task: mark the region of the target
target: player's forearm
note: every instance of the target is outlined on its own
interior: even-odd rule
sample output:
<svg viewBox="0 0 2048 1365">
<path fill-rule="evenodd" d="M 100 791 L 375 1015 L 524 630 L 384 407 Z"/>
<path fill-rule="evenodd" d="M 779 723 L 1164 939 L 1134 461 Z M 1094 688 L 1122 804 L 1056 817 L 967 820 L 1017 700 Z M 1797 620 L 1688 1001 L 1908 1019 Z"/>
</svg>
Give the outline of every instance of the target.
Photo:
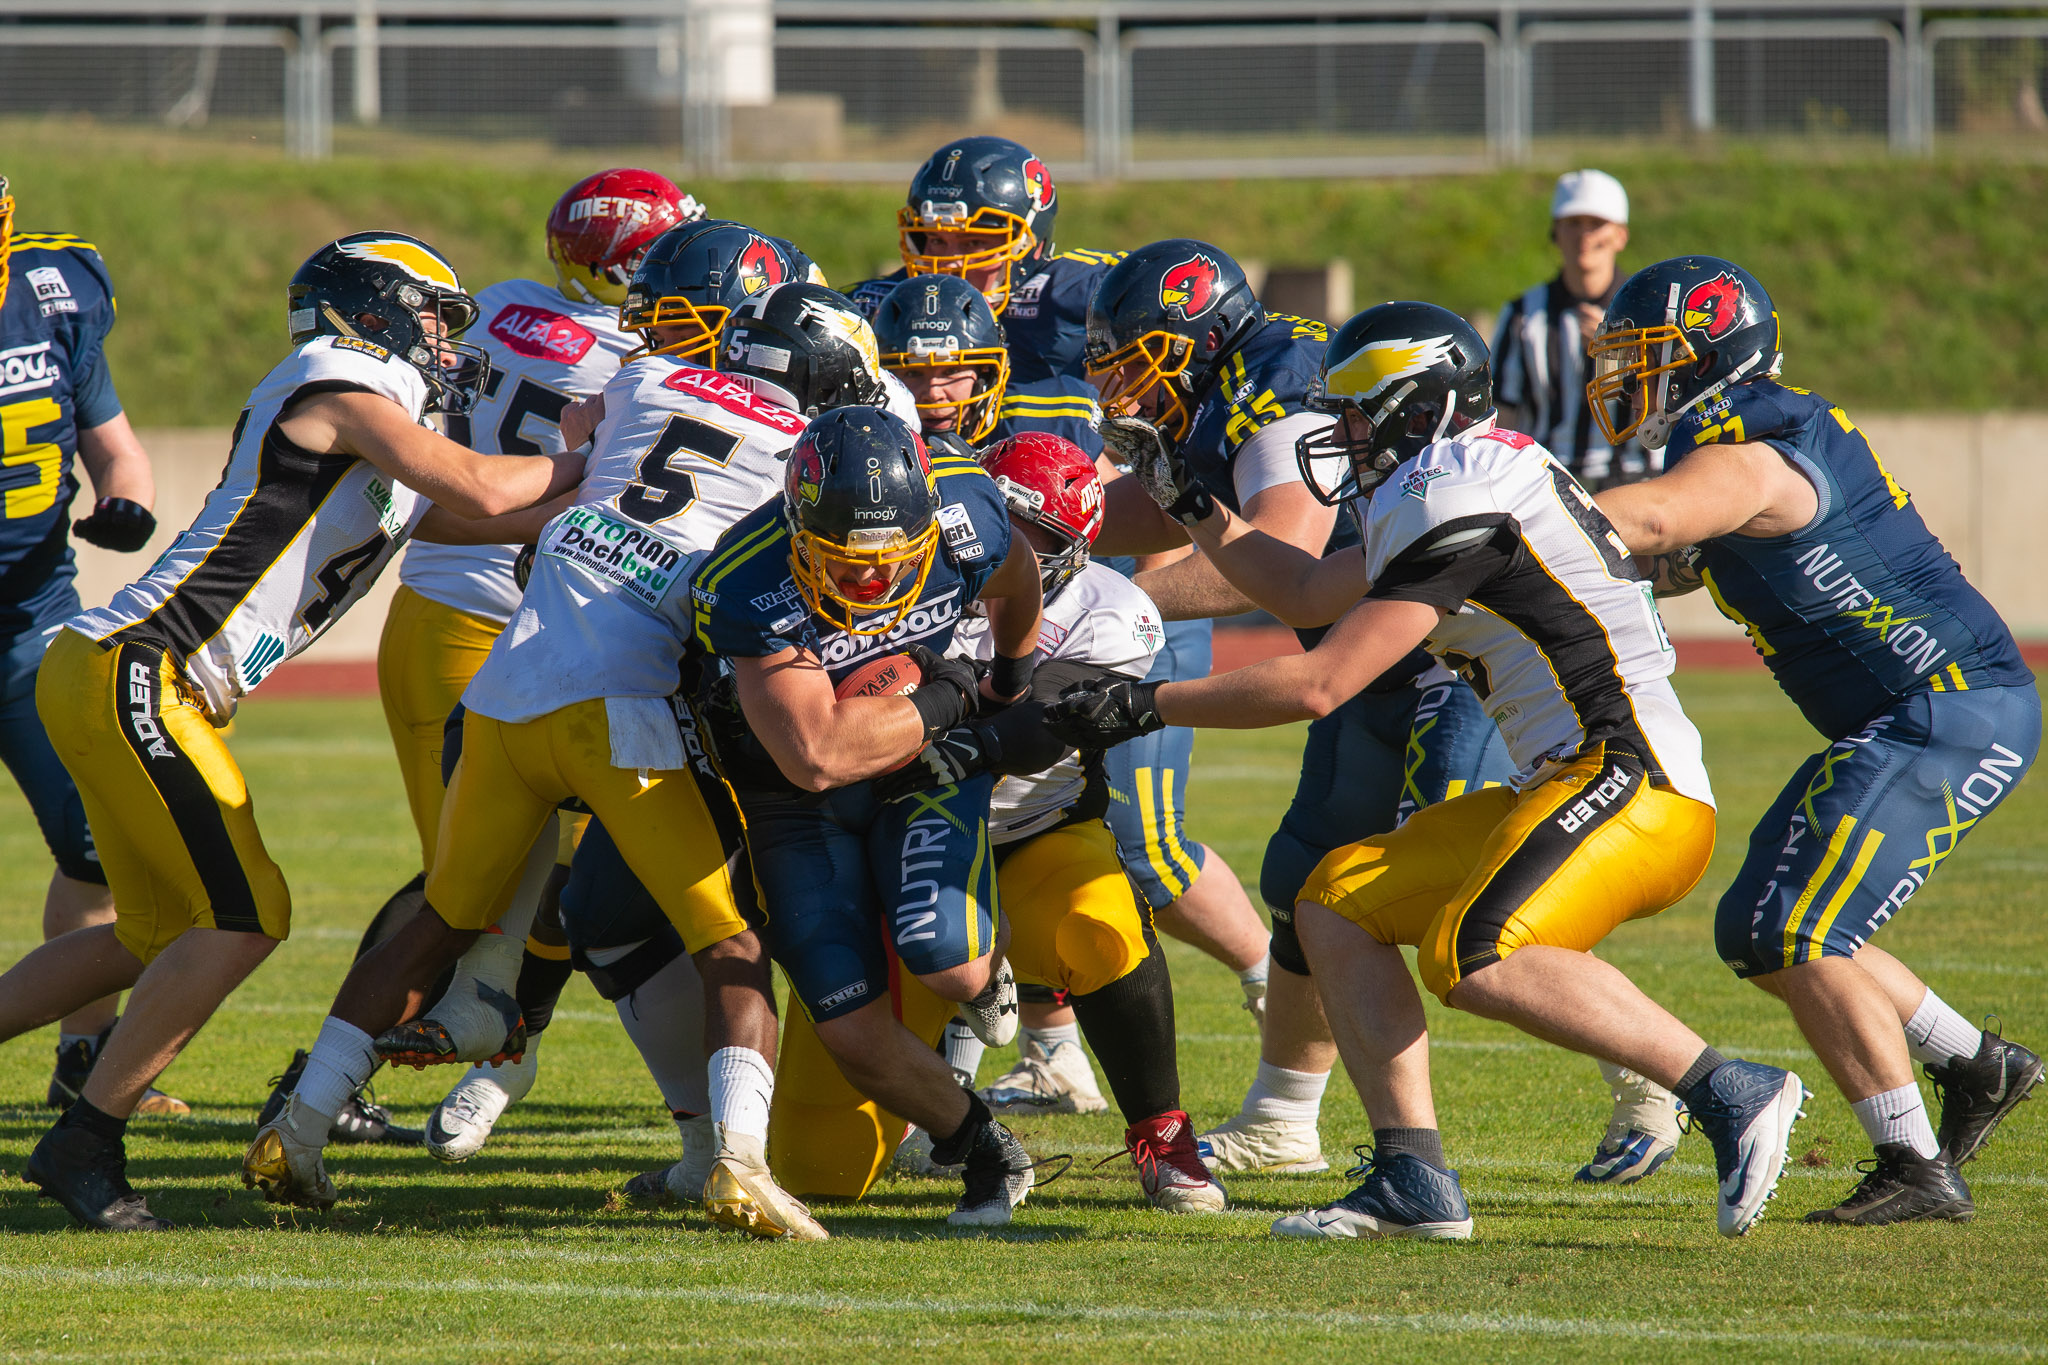
<svg viewBox="0 0 2048 1365">
<path fill-rule="evenodd" d="M 77 440 L 78 455 L 89 479 L 96 499 L 120 498 L 153 509 L 155 488 L 153 472 L 148 455 L 136 436 L 126 414 L 122 413 L 97 426 L 79 430 Z"/>
<path fill-rule="evenodd" d="M 1229 583 L 1203 555 L 1191 554 L 1159 568 L 1146 570 L 1135 575 L 1133 580 L 1155 603 L 1163 619 L 1171 621 L 1205 619 L 1238 614 L 1258 609 L 1258 605 Z"/>
<path fill-rule="evenodd" d="M 1293 627 L 1310 627 L 1328 624 L 1355 603 L 1364 586 L 1361 581 L 1353 592 L 1347 584 L 1338 601 L 1331 599 L 1320 558 L 1260 529 L 1220 506 L 1216 514 L 1192 528 L 1202 555 L 1195 563 L 1207 562 L 1213 571 L 1252 603 Z"/>
<path fill-rule="evenodd" d="M 1207 678 L 1164 684 L 1154 698 L 1160 718 L 1168 724 L 1200 728 L 1262 728 L 1321 717 L 1349 698 L 1333 695 L 1307 654 L 1272 659 Z"/>
<path fill-rule="evenodd" d="M 1161 553 L 1186 545 L 1189 539 L 1184 529 L 1157 506 L 1134 478 L 1118 477 L 1104 485 L 1104 523 L 1091 552 L 1099 557 Z"/>
<path fill-rule="evenodd" d="M 430 508 L 414 531 L 413 539 L 437 543 L 459 545 L 522 545 L 534 543 L 548 522 L 575 503 L 575 490 L 571 489 L 532 507 L 492 517 L 480 518 L 463 517 L 437 505 Z"/>
<path fill-rule="evenodd" d="M 924 724 L 915 706 L 904 696 L 841 699 L 827 710 L 784 727 L 757 727 L 756 731 L 786 778 L 806 790 L 820 792 L 867 780 L 895 768 L 924 744 Z"/>
</svg>

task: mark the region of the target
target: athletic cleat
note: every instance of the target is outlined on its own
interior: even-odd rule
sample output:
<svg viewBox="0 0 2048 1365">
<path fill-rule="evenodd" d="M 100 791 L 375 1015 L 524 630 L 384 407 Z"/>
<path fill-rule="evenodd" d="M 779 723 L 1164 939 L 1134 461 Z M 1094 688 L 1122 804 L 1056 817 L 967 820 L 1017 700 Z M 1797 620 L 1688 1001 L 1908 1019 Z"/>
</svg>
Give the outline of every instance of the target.
<svg viewBox="0 0 2048 1365">
<path fill-rule="evenodd" d="M 1971 1160 L 2007 1114 L 2027 1097 L 2044 1075 L 2044 1064 L 2040 1056 L 1986 1029 L 1976 1057 L 1926 1069 L 1941 1105 L 1937 1137 L 1948 1160 L 1957 1167 Z"/>
<path fill-rule="evenodd" d="M 1329 1165 L 1321 1150 L 1317 1124 L 1286 1120 L 1253 1120 L 1241 1113 L 1197 1138 L 1196 1150 L 1210 1170 L 1217 1173 L 1260 1174 L 1307 1174 L 1328 1171 Z"/>
<path fill-rule="evenodd" d="M 1591 1160 L 1577 1171 L 1573 1179 L 1581 1183 L 1631 1184 L 1652 1174 L 1674 1155 L 1681 1133 L 1682 1103 L 1659 1084 L 1624 1068 L 1602 1066 L 1609 1080 L 1615 1106 L 1608 1127 Z"/>
<path fill-rule="evenodd" d="M 483 1148 L 506 1109 L 529 1094 L 537 1073 L 537 1054 L 530 1050 L 521 1060 L 471 1069 L 454 1085 L 430 1116 L 423 1139 L 428 1149 L 437 1159 L 452 1163 L 467 1160 Z"/>
<path fill-rule="evenodd" d="M 1005 1047 L 1015 1039 L 1019 1026 L 1018 992 L 1013 970 L 1006 959 L 997 966 L 993 979 L 975 999 L 958 1007 L 958 1017 L 987 1047 Z"/>
<path fill-rule="evenodd" d="M 1101 1112 L 1108 1108 L 1086 1055 L 1078 1045 L 1060 1040 L 1047 1049 L 1034 1039 L 1025 1045 L 1017 1065 L 979 1092 L 982 1098 L 995 1113 L 1016 1112 L 1074 1114 Z"/>
<path fill-rule="evenodd" d="M 1933 1220 L 1970 1221 L 1976 1213 L 1970 1192 L 1957 1167 L 1943 1155 L 1923 1159 L 1906 1144 L 1877 1144 L 1874 1158 L 1857 1163 L 1864 1177 L 1842 1204 L 1806 1214 L 1804 1222 L 1841 1225 L 1882 1226 L 1900 1222 Z"/>
<path fill-rule="evenodd" d="M 115 1024 L 111 1023 L 93 1039 L 80 1039 L 70 1044 L 57 1046 L 55 1065 L 46 1093 L 46 1107 L 63 1111 L 79 1099 L 99 1053 L 113 1030 Z M 144 1093 L 134 1112 L 138 1115 L 157 1117 L 179 1117 L 189 1115 L 192 1109 L 188 1103 L 151 1086 Z"/>
<path fill-rule="evenodd" d="M 364 1098 L 366 1088 L 345 1102 L 341 1112 L 336 1115 L 328 1140 L 350 1144 L 381 1143 L 392 1145 L 417 1145 L 424 1140 L 424 1132 L 395 1125 L 387 1109 Z M 272 1089 L 258 1116 L 257 1128 L 267 1126 L 282 1112 L 289 1097 L 296 1087 L 309 1055 L 305 1049 L 297 1049 L 284 1072 L 270 1080 Z"/>
<path fill-rule="evenodd" d="M 714 1122 L 708 1114 L 678 1120 L 684 1151 L 684 1158 L 663 1169 L 642 1173 L 627 1182 L 622 1191 L 628 1199 L 644 1205 L 662 1207 L 684 1203 L 701 1203 L 710 1168 L 717 1155 L 717 1142 Z"/>
<path fill-rule="evenodd" d="M 705 1210 L 714 1221 L 764 1239 L 827 1240 L 830 1234 L 812 1218 L 807 1207 L 780 1187 L 769 1170 L 761 1140 L 721 1132 L 720 1148 L 701 1191 Z"/>
<path fill-rule="evenodd" d="M 509 1030 L 496 1036 L 496 1042 L 465 1045 L 440 1021 L 428 1016 L 422 1017 L 391 1028 L 378 1035 L 373 1044 L 380 1060 L 390 1065 L 404 1065 L 423 1070 L 426 1066 L 468 1062 L 479 1066 L 521 1060 L 527 1047 L 524 1018 L 518 1016 Z"/>
<path fill-rule="evenodd" d="M 1222 1212 L 1228 1205 L 1226 1190 L 1203 1163 L 1196 1149 L 1191 1123 L 1185 1111 L 1168 1111 L 1130 1126 L 1126 1133 L 1126 1150 L 1136 1164 L 1145 1193 L 1154 1207 L 1170 1213 Z"/>
<path fill-rule="evenodd" d="M 58 1125 L 46 1132 L 29 1156 L 22 1180 L 40 1188 L 42 1196 L 57 1201 L 83 1226 L 105 1231 L 160 1232 L 171 1230 L 173 1224 L 151 1213 L 144 1198 L 129 1185 L 125 1175 L 125 1149 L 119 1140 L 111 1141 L 80 1128 Z"/>
<path fill-rule="evenodd" d="M 1713 1144 L 1719 1181 L 1718 1224 L 1723 1236 L 1740 1237 L 1760 1218 L 1765 1203 L 1773 1196 L 1785 1163 L 1790 1134 L 1802 1112 L 1807 1092 L 1798 1075 L 1782 1069 L 1742 1060 L 1728 1060 L 1713 1071 L 1706 1082 L 1713 1100 L 1693 1111 L 1695 1123 Z"/>
<path fill-rule="evenodd" d="M 962 1164 L 938 1164 L 933 1158 L 933 1141 L 928 1132 L 919 1126 L 911 1125 L 896 1150 L 891 1164 L 895 1172 L 904 1175 L 944 1179 L 959 1177 L 965 1168 Z"/>
<path fill-rule="evenodd" d="M 965 1189 L 958 1206 L 946 1219 L 950 1226 L 1002 1226 L 1010 1223 L 1014 1209 L 1023 1203 L 1035 1182 L 1034 1162 L 1014 1135 L 1002 1124 L 990 1121 L 975 1134 L 962 1166 Z"/>
<path fill-rule="evenodd" d="M 305 1106 L 294 1093 L 276 1118 L 260 1128 L 243 1158 L 242 1171 L 245 1186 L 260 1189 L 266 1201 L 324 1210 L 334 1205 L 339 1194 L 323 1168 L 322 1153 L 332 1119 Z"/>
<path fill-rule="evenodd" d="M 1412 1238 L 1424 1240 L 1468 1240 L 1474 1224 L 1455 1171 L 1442 1171 L 1410 1153 L 1384 1160 L 1365 1146 L 1354 1148 L 1361 1161 L 1345 1174 L 1364 1179 L 1351 1193 L 1331 1205 L 1280 1218 L 1272 1224 L 1271 1235 L 1290 1238 L 1353 1239 Z"/>
</svg>

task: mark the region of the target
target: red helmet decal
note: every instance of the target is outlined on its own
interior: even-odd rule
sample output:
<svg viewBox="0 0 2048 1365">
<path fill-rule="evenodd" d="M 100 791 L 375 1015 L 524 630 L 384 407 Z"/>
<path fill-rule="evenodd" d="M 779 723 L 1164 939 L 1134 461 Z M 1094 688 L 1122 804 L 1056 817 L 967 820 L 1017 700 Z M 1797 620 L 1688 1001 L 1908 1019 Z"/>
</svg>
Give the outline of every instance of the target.
<svg viewBox="0 0 2048 1365">
<path fill-rule="evenodd" d="M 744 290 L 749 296 L 786 281 L 787 275 L 781 255 L 771 243 L 756 236 L 738 259 L 737 272 Z"/>
<path fill-rule="evenodd" d="M 1160 301 L 1170 316 L 1189 322 L 1207 311 L 1216 301 L 1220 270 L 1214 260 L 1205 255 L 1198 254 L 1171 268 L 1161 278 Z"/>
<path fill-rule="evenodd" d="M 790 456 L 790 473 L 791 485 L 800 500 L 808 505 L 818 503 L 825 472 L 823 459 L 811 441 L 801 441 L 792 449 Z"/>
<path fill-rule="evenodd" d="M 1022 167 L 1023 182 L 1034 210 L 1043 210 L 1052 203 L 1054 196 L 1053 182 L 1048 170 L 1042 161 L 1034 156 L 1025 160 Z"/>
<path fill-rule="evenodd" d="M 1744 318 L 1746 299 L 1739 280 L 1730 273 L 1724 272 L 1697 285 L 1685 296 L 1681 310 L 1681 322 L 1684 329 L 1701 331 L 1709 341 L 1718 341 L 1735 328 Z"/>
</svg>

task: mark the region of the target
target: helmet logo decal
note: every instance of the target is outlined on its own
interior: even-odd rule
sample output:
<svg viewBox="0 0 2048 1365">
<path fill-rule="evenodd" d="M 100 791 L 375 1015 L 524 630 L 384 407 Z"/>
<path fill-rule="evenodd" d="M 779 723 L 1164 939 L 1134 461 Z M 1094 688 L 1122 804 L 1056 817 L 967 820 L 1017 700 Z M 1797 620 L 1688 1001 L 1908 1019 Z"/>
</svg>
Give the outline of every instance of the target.
<svg viewBox="0 0 2048 1365">
<path fill-rule="evenodd" d="M 822 458 L 813 445 L 802 443 L 793 453 L 794 469 L 798 491 L 803 503 L 814 504 L 818 502 L 825 471 Z"/>
<path fill-rule="evenodd" d="M 742 287 L 748 295 L 757 294 L 764 289 L 785 282 L 786 276 L 781 258 L 772 245 L 757 236 L 740 256 L 736 271 Z"/>
<path fill-rule="evenodd" d="M 1033 156 L 1024 162 L 1022 168 L 1022 179 L 1033 208 L 1041 211 L 1051 204 L 1054 196 L 1053 184 L 1049 172 L 1041 160 Z"/>
<path fill-rule="evenodd" d="M 837 307 L 807 306 L 803 321 L 816 321 L 828 331 L 839 336 L 855 347 L 864 359 L 871 374 L 881 371 L 878 343 L 871 325 L 859 313 Z"/>
<path fill-rule="evenodd" d="M 1198 254 L 1170 268 L 1161 278 L 1160 302 L 1169 315 L 1183 321 L 1190 321 L 1206 312 L 1216 301 L 1220 270 L 1216 263 L 1205 255 Z"/>
<path fill-rule="evenodd" d="M 374 239 L 362 241 L 338 243 L 339 248 L 344 254 L 357 259 L 380 261 L 395 265 L 422 282 L 453 290 L 460 290 L 460 284 L 451 265 L 420 243 L 395 239 Z"/>
<path fill-rule="evenodd" d="M 1363 401 L 1376 397 L 1390 382 L 1424 372 L 1451 359 L 1452 336 L 1446 335 L 1421 339 L 1394 339 L 1371 343 L 1325 372 L 1324 389 L 1331 399 Z"/>
<path fill-rule="evenodd" d="M 623 196 L 599 195 L 575 200 L 569 205 L 567 218 L 570 223 L 592 218 L 612 218 L 635 224 L 650 222 L 653 216 L 652 207 L 647 201 Z"/>
<path fill-rule="evenodd" d="M 951 151 L 945 164 L 943 178 L 946 182 L 952 182 L 955 177 L 955 172 L 963 153 L 961 149 L 956 148 Z"/>
<path fill-rule="evenodd" d="M 1684 329 L 1701 331 L 1710 342 L 1720 340 L 1740 323 L 1746 310 L 1746 302 L 1740 282 L 1729 273 L 1724 272 L 1696 286 L 1685 296 L 1682 306 L 1681 321 Z"/>
</svg>

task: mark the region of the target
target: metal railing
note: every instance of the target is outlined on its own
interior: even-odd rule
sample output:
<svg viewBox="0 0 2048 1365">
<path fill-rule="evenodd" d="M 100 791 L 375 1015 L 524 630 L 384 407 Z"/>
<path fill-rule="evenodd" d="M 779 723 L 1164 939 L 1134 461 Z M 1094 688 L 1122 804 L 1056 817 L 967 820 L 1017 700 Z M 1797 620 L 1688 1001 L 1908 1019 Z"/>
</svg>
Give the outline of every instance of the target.
<svg viewBox="0 0 2048 1365">
<path fill-rule="evenodd" d="M 1069 177 L 1356 174 L 1462 169 L 1517 161 L 1580 142 L 1685 143 L 1708 137 L 1860 143 L 1912 155 L 1939 145 L 1997 155 L 2048 153 L 2048 22 L 2033 5 L 1978 5 L 1975 18 L 1926 20 L 1919 4 L 1823 0 L 1718 6 L 1698 0 L 777 0 L 755 43 L 760 89 L 736 87 L 731 19 L 746 0 L 0 0 L 0 119 L 86 113 L 101 121 L 275 136 L 295 155 L 427 153 L 452 139 L 535 147 L 646 152 L 702 175 L 899 178 L 937 142 L 966 128 L 1007 133 L 1032 146 Z"/>
</svg>

